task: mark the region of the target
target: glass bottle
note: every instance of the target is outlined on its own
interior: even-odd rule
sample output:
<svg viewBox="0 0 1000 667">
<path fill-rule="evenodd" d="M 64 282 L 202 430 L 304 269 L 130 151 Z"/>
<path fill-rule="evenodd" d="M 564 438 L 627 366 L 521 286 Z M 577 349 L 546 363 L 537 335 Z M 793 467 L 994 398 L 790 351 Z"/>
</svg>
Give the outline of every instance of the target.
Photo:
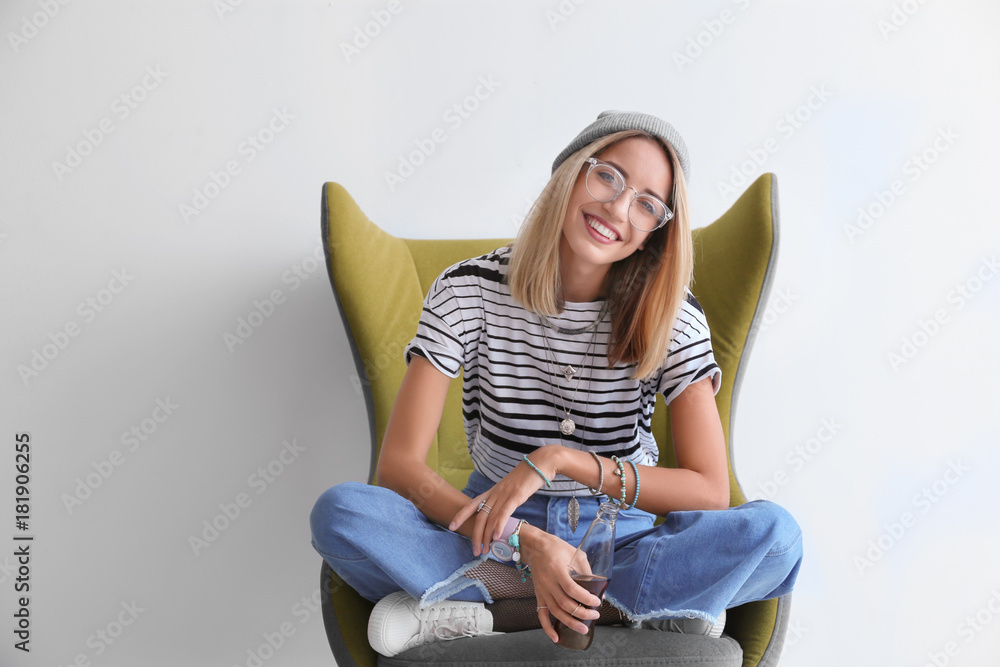
<svg viewBox="0 0 1000 667">
<path fill-rule="evenodd" d="M 600 506 L 596 517 L 588 529 L 569 564 L 571 577 L 589 592 L 601 599 L 610 581 L 613 565 L 615 537 L 615 524 L 619 509 L 615 503 L 604 502 Z M 587 633 L 581 634 L 563 624 L 557 619 L 553 618 L 553 625 L 559 636 L 559 645 L 570 650 L 586 650 L 591 645 L 594 634 L 594 620 L 581 620 L 588 628 Z M 584 605 L 582 607 L 599 610 L 600 606 L 594 607 Z"/>
</svg>

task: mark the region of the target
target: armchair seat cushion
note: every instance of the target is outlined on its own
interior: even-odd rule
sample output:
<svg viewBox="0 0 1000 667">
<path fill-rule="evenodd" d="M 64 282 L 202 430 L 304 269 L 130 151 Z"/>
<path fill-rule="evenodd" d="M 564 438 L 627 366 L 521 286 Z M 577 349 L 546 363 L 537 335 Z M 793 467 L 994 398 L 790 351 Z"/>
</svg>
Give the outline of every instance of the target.
<svg viewBox="0 0 1000 667">
<path fill-rule="evenodd" d="M 742 664 L 743 654 L 739 644 L 728 636 L 716 639 L 704 636 L 613 626 L 597 626 L 593 643 L 587 651 L 572 651 L 556 646 L 540 629 L 478 638 L 474 641 L 443 641 L 416 647 L 391 658 L 379 656 L 377 665 L 388 667 L 407 667 L 432 664 L 436 667 L 515 667 L 539 667 L 553 665 L 588 667 L 611 665 L 627 667 L 738 667 Z"/>
</svg>

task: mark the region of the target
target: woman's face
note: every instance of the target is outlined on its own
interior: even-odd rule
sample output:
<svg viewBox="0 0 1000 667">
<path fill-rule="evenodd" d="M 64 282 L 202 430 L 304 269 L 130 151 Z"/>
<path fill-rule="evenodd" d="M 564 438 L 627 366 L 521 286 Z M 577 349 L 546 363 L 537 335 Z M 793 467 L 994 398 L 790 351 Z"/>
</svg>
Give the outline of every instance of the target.
<svg viewBox="0 0 1000 667">
<path fill-rule="evenodd" d="M 586 188 L 587 164 L 581 171 L 573 188 L 564 220 L 560 249 L 563 265 L 575 265 L 581 269 L 590 271 L 601 268 L 606 272 L 612 264 L 643 248 L 651 232 L 642 232 L 631 225 L 628 216 L 629 206 L 635 194 L 631 188 L 641 194 L 649 194 L 669 203 L 672 189 L 672 172 L 669 160 L 663 148 L 653 140 L 646 137 L 631 137 L 612 145 L 595 156 L 599 160 L 613 165 L 625 178 L 626 188 L 618 198 L 610 202 L 597 202 Z"/>
</svg>

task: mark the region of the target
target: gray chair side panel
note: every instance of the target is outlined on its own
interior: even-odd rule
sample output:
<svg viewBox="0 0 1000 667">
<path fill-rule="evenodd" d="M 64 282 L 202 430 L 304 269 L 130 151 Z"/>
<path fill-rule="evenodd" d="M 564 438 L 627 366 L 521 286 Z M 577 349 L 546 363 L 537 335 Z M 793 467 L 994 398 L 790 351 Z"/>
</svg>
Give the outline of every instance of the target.
<svg viewBox="0 0 1000 667">
<path fill-rule="evenodd" d="M 322 615 L 325 629 L 329 643 L 338 667 L 358 667 L 344 641 L 341 629 L 337 620 L 331 594 L 332 570 L 324 560 L 321 569 L 321 581 L 320 586 Z"/>
</svg>

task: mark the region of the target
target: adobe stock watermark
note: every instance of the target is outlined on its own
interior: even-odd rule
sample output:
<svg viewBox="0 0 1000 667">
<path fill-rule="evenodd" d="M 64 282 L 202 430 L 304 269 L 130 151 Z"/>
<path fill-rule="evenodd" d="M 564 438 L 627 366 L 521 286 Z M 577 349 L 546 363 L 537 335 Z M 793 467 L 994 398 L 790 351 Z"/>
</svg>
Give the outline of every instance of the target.
<svg viewBox="0 0 1000 667">
<path fill-rule="evenodd" d="M 918 152 L 913 153 L 903 164 L 901 169 L 903 178 L 895 178 L 883 189 L 873 192 L 873 198 L 866 206 L 857 208 L 854 222 L 844 224 L 843 230 L 848 241 L 852 243 L 869 231 L 874 225 L 907 191 L 907 180 L 911 183 L 917 182 L 943 154 L 949 150 L 960 136 L 949 126 L 945 128 L 938 128 L 935 137 L 930 144 Z"/>
<path fill-rule="evenodd" d="M 953 314 L 966 306 L 984 288 L 985 284 L 991 281 L 1000 269 L 1000 264 L 994 255 L 990 257 L 984 257 L 975 271 L 963 281 L 956 284 L 946 297 L 947 308 L 937 308 L 929 319 L 918 319 L 917 326 L 911 333 L 902 337 L 899 347 L 887 353 L 887 360 L 891 369 L 897 373 L 902 366 L 909 364 L 943 329 L 952 319 Z"/>
<path fill-rule="evenodd" d="M 124 634 L 125 630 L 133 625 L 142 613 L 146 611 L 144 607 L 139 607 L 134 599 L 130 602 L 121 601 L 120 605 L 121 609 L 108 623 L 99 628 L 87 638 L 85 644 L 90 651 L 77 653 L 73 659 L 66 663 L 66 667 L 93 667 L 92 659 L 102 656 Z M 64 667 L 61 663 L 58 667 Z"/>
<path fill-rule="evenodd" d="M 212 7 L 215 12 L 217 17 L 220 21 L 224 21 L 228 15 L 236 11 L 236 9 L 243 5 L 244 0 L 213 0 Z"/>
<path fill-rule="evenodd" d="M 549 25 L 551 32 L 555 32 L 561 24 L 565 22 L 576 13 L 577 9 L 588 1 L 586 0 L 561 0 L 554 10 L 550 9 L 546 10 L 545 17 Z"/>
<path fill-rule="evenodd" d="M 162 71 L 159 65 L 146 67 L 142 78 L 128 90 L 117 96 L 110 104 L 110 115 L 102 118 L 97 122 L 95 127 L 87 127 L 82 132 L 82 138 L 74 144 L 67 144 L 62 162 L 55 160 L 50 164 L 59 182 L 82 165 L 86 159 L 104 142 L 105 138 L 117 129 L 115 122 L 123 122 L 133 114 L 139 106 L 149 98 L 150 93 L 159 88 L 163 81 L 169 76 L 169 72 Z"/>
<path fill-rule="evenodd" d="M 72 493 L 63 493 L 60 497 L 69 515 L 84 504 L 98 488 L 105 484 L 126 461 L 126 454 L 135 454 L 181 406 L 174 403 L 168 395 L 166 398 L 157 398 L 150 414 L 121 434 L 120 441 L 123 449 L 113 449 L 106 457 L 91 463 L 93 470 L 75 479 L 75 485 Z"/>
<path fill-rule="evenodd" d="M 288 294 L 280 288 L 274 288 L 264 297 L 252 300 L 252 307 L 248 313 L 237 318 L 234 330 L 223 332 L 222 339 L 231 355 L 240 346 L 249 340 L 275 313 L 278 307 L 286 303 Z M 320 268 L 325 266 L 325 257 L 322 245 L 317 245 L 312 252 L 294 263 L 281 274 L 281 283 L 288 286 L 288 292 L 293 293 Z"/>
<path fill-rule="evenodd" d="M 358 56 L 371 45 L 393 21 L 394 17 L 401 13 L 404 8 L 400 0 L 389 0 L 384 9 L 371 10 L 370 14 L 372 18 L 360 26 L 354 26 L 351 42 L 341 41 L 339 47 L 346 61 L 349 65 L 354 57 Z"/>
<path fill-rule="evenodd" d="M 5 583 L 9 578 L 18 573 L 18 563 L 12 563 L 9 554 L 0 562 L 0 584 Z"/>
<path fill-rule="evenodd" d="M 509 219 L 515 235 L 525 220 L 535 202 L 535 201 L 526 197 L 523 203 L 524 205 L 522 209 L 519 213 L 511 213 Z"/>
<path fill-rule="evenodd" d="M 365 378 L 360 378 L 356 372 L 349 375 L 349 380 L 357 395 L 362 395 L 363 386 L 369 385 L 392 363 L 394 359 L 402 359 L 404 350 L 411 338 L 390 340 L 374 358 L 362 358 L 364 368 Z"/>
<path fill-rule="evenodd" d="M 38 0 L 37 5 L 40 11 L 22 17 L 20 27 L 17 33 L 12 31 L 8 32 L 8 40 L 15 54 L 19 52 L 22 47 L 26 45 L 40 33 L 55 17 L 61 13 L 63 7 L 69 4 L 71 0 Z"/>
<path fill-rule="evenodd" d="M 17 371 L 24 386 L 28 386 L 29 382 L 40 375 L 44 371 L 66 350 L 73 339 L 81 334 L 83 330 L 80 322 L 75 318 L 71 318 L 54 332 L 46 332 L 47 342 L 31 350 L 30 359 L 25 363 L 18 364 Z M 75 311 L 82 320 L 82 326 L 89 325 L 115 301 L 121 293 L 125 291 L 135 278 L 124 267 L 120 270 L 113 270 L 106 288 L 102 288 L 79 303 Z"/>
<path fill-rule="evenodd" d="M 752 500 L 773 499 L 779 490 L 791 481 L 790 473 L 798 473 L 826 447 L 845 426 L 837 422 L 835 417 L 821 419 L 821 424 L 814 434 L 802 443 L 796 445 L 786 453 L 784 459 L 786 467 L 776 470 L 772 475 L 771 479 L 759 482 L 757 491 L 752 495 Z"/>
<path fill-rule="evenodd" d="M 895 521 L 883 525 L 883 531 L 875 538 L 869 540 L 863 553 L 854 556 L 853 563 L 861 576 L 878 562 L 916 526 L 920 519 L 944 499 L 952 489 L 971 469 L 960 460 L 949 460 L 948 468 L 941 477 L 920 489 L 911 497 L 911 509 L 903 512 Z"/>
<path fill-rule="evenodd" d="M 769 299 L 768 303 L 756 328 L 757 333 L 761 334 L 767 331 L 781 316 L 789 311 L 793 303 L 797 302 L 799 297 L 793 293 L 787 288 L 781 288 Z"/>
<path fill-rule="evenodd" d="M 994 620 L 1000 613 L 1000 589 L 995 587 L 989 592 L 990 596 L 976 612 L 965 617 L 956 627 L 955 634 L 964 641 L 964 646 L 971 644 Z M 940 651 L 931 651 L 927 653 L 927 660 L 922 667 L 947 667 L 953 659 L 959 656 L 963 647 L 956 638 L 945 643 Z"/>
<path fill-rule="evenodd" d="M 778 136 L 769 137 L 758 147 L 746 150 L 749 158 L 732 168 L 728 181 L 717 181 L 716 186 L 719 193 L 726 198 L 735 196 L 750 183 L 750 178 L 757 175 L 772 156 L 781 149 L 781 140 L 788 141 L 810 121 L 819 110 L 823 108 L 833 95 L 825 83 L 818 86 L 812 86 L 803 103 L 779 118 L 774 126 Z"/>
<path fill-rule="evenodd" d="M 267 149 L 278 136 L 288 128 L 295 115 L 289 112 L 285 106 L 280 109 L 273 108 L 271 118 L 256 131 L 248 135 L 236 148 L 236 155 L 225 162 L 218 171 L 210 170 L 207 178 L 201 186 L 195 186 L 192 191 L 193 195 L 190 202 L 181 202 L 178 206 L 178 211 L 184 223 L 190 223 L 192 218 L 200 215 L 230 186 L 234 178 L 242 173 L 243 167 L 254 161 L 261 153 Z"/>
<path fill-rule="evenodd" d="M 449 137 L 448 129 L 436 127 L 425 137 L 414 140 L 415 149 L 406 154 L 398 154 L 398 167 L 393 171 L 384 171 L 384 177 L 391 193 L 404 182 L 435 153 L 439 145 L 444 143 Z M 489 99 L 502 84 L 494 80 L 493 74 L 478 77 L 477 84 L 471 93 L 445 109 L 441 116 L 442 120 L 452 132 L 459 129 L 480 107 L 482 103 Z"/>
<path fill-rule="evenodd" d="M 246 657 L 242 664 L 246 667 L 260 667 L 269 660 L 296 634 L 297 628 L 292 620 L 285 620 L 277 625 L 272 631 L 261 633 L 261 640 L 257 645 L 247 648 L 245 653 Z M 321 606 L 322 594 L 318 587 L 309 595 L 305 595 L 292 606 L 289 613 L 297 621 L 300 628 L 314 618 L 321 618 Z M 234 667 L 240 667 L 240 663 L 234 663 Z"/>
<path fill-rule="evenodd" d="M 727 27 L 735 23 L 738 14 L 731 9 L 727 8 L 721 11 L 717 17 L 702 21 L 703 29 L 693 36 L 688 38 L 687 43 L 683 51 L 673 51 L 673 60 L 681 74 L 687 66 L 691 65 L 705 53 L 725 31 Z M 751 0 L 732 0 L 735 5 L 742 11 L 748 9 Z"/>
<path fill-rule="evenodd" d="M 880 18 L 876 24 L 884 40 L 888 42 L 892 34 L 897 32 L 911 20 L 928 0 L 903 0 L 903 2 L 894 4 L 888 18 Z"/>
<path fill-rule="evenodd" d="M 203 519 L 198 531 L 189 535 L 188 542 L 195 556 L 199 556 L 207 549 L 244 514 L 246 509 L 252 506 L 255 497 L 267 491 L 287 469 L 291 465 L 297 461 L 306 448 L 298 444 L 294 437 L 291 441 L 284 440 L 278 454 L 264 466 L 258 468 L 247 477 L 246 486 L 254 492 L 253 496 L 247 491 L 239 491 L 232 500 L 218 504 L 219 512 L 210 517 Z"/>
<path fill-rule="evenodd" d="M 786 632 L 783 648 L 791 648 L 798 644 L 808 632 L 809 628 L 803 625 L 798 618 L 793 617 L 789 621 Z"/>
</svg>

